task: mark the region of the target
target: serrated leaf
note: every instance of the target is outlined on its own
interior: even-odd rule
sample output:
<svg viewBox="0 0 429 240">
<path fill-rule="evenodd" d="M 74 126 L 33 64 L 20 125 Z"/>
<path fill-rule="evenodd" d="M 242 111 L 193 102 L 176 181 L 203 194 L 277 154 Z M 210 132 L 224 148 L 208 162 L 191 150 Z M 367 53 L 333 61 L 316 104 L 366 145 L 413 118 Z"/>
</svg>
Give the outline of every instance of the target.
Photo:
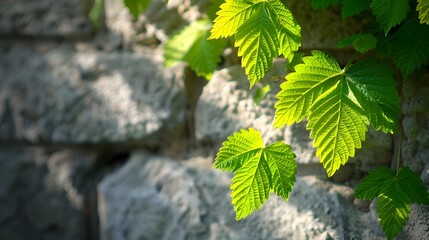
<svg viewBox="0 0 429 240">
<path fill-rule="evenodd" d="M 342 16 L 345 17 L 350 17 L 360 13 L 365 10 L 370 8 L 371 0 L 342 0 Z"/>
<path fill-rule="evenodd" d="M 299 48 L 301 39 L 300 27 L 288 9 L 278 0 L 272 0 L 268 1 L 262 0 L 250 0 L 240 1 L 226 0 L 226 2 L 219 7 L 222 9 L 217 12 L 218 17 L 215 19 L 210 38 L 215 39 L 235 35 L 235 46 L 238 47 L 238 55 L 242 57 L 242 65 L 245 69 L 251 87 L 258 81 L 263 78 L 272 65 L 273 58 L 282 53 L 286 58 L 292 59 L 295 51 Z"/>
<path fill-rule="evenodd" d="M 401 186 L 402 189 L 406 192 L 410 198 L 411 202 L 415 202 L 418 204 L 429 204 L 429 195 L 427 191 L 427 189 L 422 181 L 422 179 L 408 167 L 401 167 L 398 173 L 398 181 Z"/>
<path fill-rule="evenodd" d="M 396 181 L 391 181 L 387 184 L 385 184 L 383 189 L 378 197 L 377 206 L 377 211 L 379 215 L 379 220 L 384 231 L 386 235 L 389 240 L 393 239 L 402 229 L 408 219 L 410 211 L 410 205 L 411 203 L 408 196 L 400 187 Z"/>
<path fill-rule="evenodd" d="M 351 84 L 349 85 L 357 104 L 365 111 L 365 117 L 369 119 L 369 123 L 373 126 L 375 130 L 379 130 L 386 132 L 395 133 L 397 129 L 397 122 L 400 112 L 400 98 L 397 91 L 396 82 L 393 78 L 393 73 L 390 67 L 373 59 L 367 59 L 352 65 L 346 72 L 346 78 Z"/>
<path fill-rule="evenodd" d="M 429 193 L 419 177 L 407 167 L 400 168 L 396 176 L 389 168 L 381 167 L 370 172 L 368 176 L 364 178 L 358 186 L 355 192 L 355 197 L 371 200 L 378 197 L 377 206 L 377 211 L 379 214 L 379 219 L 383 229 L 389 240 L 392 239 L 401 231 L 407 220 L 410 212 L 410 204 L 414 202 L 421 204 L 427 204 L 429 200 Z"/>
<path fill-rule="evenodd" d="M 341 69 L 336 61 L 323 52 L 317 51 L 313 51 L 313 56 L 309 57 L 303 57 L 302 60 L 305 63 L 295 66 L 295 73 L 291 73 L 286 76 L 287 81 L 281 84 L 281 91 L 275 96 L 279 99 L 275 105 L 276 110 L 275 117 L 274 126 L 280 128 L 286 125 L 290 125 L 294 123 L 302 121 L 308 114 L 310 108 L 318 96 L 332 87 L 335 83 L 335 78 L 342 74 Z"/>
<path fill-rule="evenodd" d="M 311 3 L 312 7 L 315 9 L 323 8 L 327 8 L 329 6 L 334 5 L 338 5 L 340 2 L 340 0 L 312 0 Z"/>
<path fill-rule="evenodd" d="M 339 48 L 343 48 L 350 45 L 354 47 L 354 48 L 357 52 L 364 53 L 371 50 L 375 48 L 377 44 L 377 38 L 375 37 L 371 34 L 355 34 L 340 41 L 337 46 Z"/>
<path fill-rule="evenodd" d="M 260 209 L 264 202 L 268 199 L 270 190 L 272 184 L 271 179 L 271 174 L 269 166 L 265 159 L 261 157 L 263 151 L 259 151 L 254 157 L 246 161 L 243 165 L 235 174 L 232 180 L 231 189 L 232 204 L 234 205 L 234 209 L 236 213 L 236 221 L 246 217 L 255 211 Z"/>
<path fill-rule="evenodd" d="M 192 23 L 174 35 L 173 35 L 171 39 L 167 41 L 164 47 L 164 64 L 168 67 L 172 66 L 182 61 L 187 62 L 192 70 L 193 70 L 200 76 L 204 76 L 208 81 L 221 59 L 222 50 L 226 46 L 226 42 L 223 39 L 219 40 L 207 40 L 211 26 L 210 22 L 205 20 L 201 20 Z"/>
<path fill-rule="evenodd" d="M 238 30 L 235 36 L 236 40 L 234 45 L 239 48 L 238 50 L 238 56 L 242 56 L 242 65 L 245 69 L 246 74 L 249 80 L 251 87 L 258 81 L 264 77 L 272 65 L 273 58 L 277 56 L 279 46 L 279 42 L 276 30 L 276 26 L 272 19 L 268 14 L 267 8 L 268 3 L 264 3 L 262 8 L 259 8 Z"/>
<path fill-rule="evenodd" d="M 134 18 L 138 18 L 139 15 L 145 11 L 150 4 L 151 2 L 151 0 L 124 0 L 124 3 L 127 8 Z"/>
<path fill-rule="evenodd" d="M 427 25 L 420 24 L 418 19 L 415 17 L 409 20 L 404 24 L 400 28 L 393 36 L 391 41 L 392 47 L 392 52 L 395 58 L 394 61 L 404 77 L 408 77 L 411 73 L 418 69 L 423 65 L 428 63 L 429 57 L 429 26 Z"/>
<path fill-rule="evenodd" d="M 295 161 L 296 155 L 292 151 L 290 146 L 285 144 L 282 142 L 277 142 L 268 146 L 264 149 L 265 157 L 269 164 L 271 170 L 273 185 L 273 189 L 276 194 L 281 197 L 285 200 L 287 200 L 295 181 L 295 177 L 297 169 L 297 165 Z"/>
<path fill-rule="evenodd" d="M 301 28 L 296 20 L 293 16 L 291 12 L 286 8 L 282 2 L 278 1 L 273 1 L 270 5 L 272 9 L 271 13 L 275 17 L 275 21 L 278 34 L 279 44 L 280 42 L 279 51 L 279 55 L 283 54 L 286 59 L 292 60 L 294 57 L 294 53 L 298 50 L 301 45 Z"/>
<path fill-rule="evenodd" d="M 234 133 L 233 135 L 228 137 L 227 141 L 223 142 L 223 144 L 218 153 L 215 160 L 214 167 L 221 170 L 231 171 L 235 171 L 243 165 L 246 160 L 251 158 L 257 154 L 263 147 L 264 143 L 260 132 L 252 128 L 248 130 L 243 129 L 239 132 Z"/>
<path fill-rule="evenodd" d="M 429 25 L 429 0 L 418 0 L 418 4 L 416 8 L 416 9 L 419 13 L 419 17 L 420 21 L 421 24 L 425 24 L 424 23 Z"/>
<path fill-rule="evenodd" d="M 216 13 L 220 10 L 220 6 L 224 3 L 225 0 L 211 0 L 207 12 L 208 17 L 212 20 L 215 20 L 216 18 Z"/>
<path fill-rule="evenodd" d="M 371 200 L 377 197 L 380 193 L 382 189 L 382 184 L 390 179 L 392 179 L 395 175 L 391 170 L 386 167 L 382 166 L 369 172 L 368 176 L 366 177 L 360 182 L 355 191 L 355 197 L 362 199 L 369 200 Z"/>
<path fill-rule="evenodd" d="M 375 16 L 377 21 L 383 29 L 386 35 L 390 30 L 393 27 L 399 24 L 405 19 L 410 8 L 409 5 L 408 0 L 394 0 L 396 1 L 388 0 L 373 0 L 371 4 L 371 8 Z"/>
<path fill-rule="evenodd" d="M 361 148 L 361 143 L 365 138 L 365 134 L 367 130 L 366 126 L 360 116 L 362 113 L 358 107 L 347 97 L 350 93 L 348 83 L 341 78 L 334 86 L 324 93 L 312 104 L 308 120 L 307 129 L 311 130 L 310 135 L 314 140 L 313 146 L 317 147 L 316 156 L 319 156 L 322 163 L 327 172 L 328 176 L 332 176 L 339 168 L 347 162 L 348 158 L 354 156 L 356 148 Z"/>
<path fill-rule="evenodd" d="M 262 205 L 268 198 L 271 188 L 278 195 L 287 200 L 294 184 L 297 165 L 294 160 L 295 154 L 291 151 L 291 147 L 281 142 L 277 142 L 265 147 L 260 133 L 252 128 L 248 130 L 242 130 L 230 136 L 220 149 L 214 163 L 214 167 L 222 170 L 235 171 L 231 186 L 231 195 L 237 220 L 241 219 L 249 215 L 255 210 L 259 210 Z"/>
<path fill-rule="evenodd" d="M 333 175 L 338 168 L 346 162 L 348 158 L 354 156 L 356 148 L 360 148 L 367 129 L 366 125 L 371 124 L 377 129 L 387 132 L 395 132 L 396 124 L 399 113 L 399 97 L 396 90 L 392 70 L 373 60 L 367 60 L 359 62 L 345 70 L 341 70 L 336 60 L 321 51 L 312 51 L 313 56 L 303 58 L 304 63 L 295 67 L 296 72 L 286 75 L 287 81 L 280 85 L 281 90 L 277 95 L 278 101 L 275 106 L 276 110 L 274 126 L 279 127 L 301 121 L 305 117 L 309 118 L 307 128 L 311 130 L 310 136 L 314 139 L 314 146 L 318 148 L 316 152 L 324 166 L 329 176 Z"/>
<path fill-rule="evenodd" d="M 263 2 L 255 0 L 245 0 L 241 1 L 231 0 L 227 0 L 220 6 L 220 10 L 216 13 L 218 15 L 214 21 L 214 24 L 211 33 L 210 39 L 214 39 L 226 37 L 234 35 L 244 22 L 248 20 L 255 11 L 259 11 L 262 6 Z"/>
</svg>

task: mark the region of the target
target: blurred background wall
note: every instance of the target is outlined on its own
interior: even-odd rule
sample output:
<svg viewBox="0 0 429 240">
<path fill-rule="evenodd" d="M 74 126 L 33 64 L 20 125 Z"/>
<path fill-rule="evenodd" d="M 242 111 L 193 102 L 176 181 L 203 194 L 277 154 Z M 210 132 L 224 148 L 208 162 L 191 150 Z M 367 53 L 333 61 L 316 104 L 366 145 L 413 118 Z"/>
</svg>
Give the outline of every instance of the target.
<svg viewBox="0 0 429 240">
<path fill-rule="evenodd" d="M 273 195 L 262 210 L 237 223 L 229 197 L 230 175 L 211 168 L 217 150 L 226 137 L 240 128 L 255 127 L 265 133 L 271 125 L 275 96 L 279 83 L 271 80 L 286 75 L 283 61 L 279 58 L 264 81 L 271 84 L 273 90 L 260 105 L 255 105 L 246 77 L 233 49 L 225 50 L 222 63 L 209 82 L 198 77 L 183 64 L 170 68 L 163 67 L 162 46 L 172 34 L 188 23 L 203 17 L 211 1 L 170 0 L 167 6 L 162 0 L 153 0 L 148 10 L 134 21 L 120 0 L 105 0 L 105 5 L 95 24 L 88 17 L 93 0 L 0 0 L 0 239 L 84 239 L 88 240 L 163 239 L 385 239 L 378 223 L 374 203 L 355 200 L 352 195 L 357 182 L 376 165 L 391 165 L 396 139 L 391 136 L 370 131 L 363 149 L 331 179 L 327 178 L 316 156 L 304 125 L 297 125 L 274 132 L 272 137 L 292 145 L 299 165 L 297 181 L 288 203 Z M 400 91 L 403 98 L 403 127 L 402 156 L 406 165 L 420 173 L 425 184 L 429 185 L 429 74 L 424 70 L 414 76 L 419 80 L 406 82 Z M 360 31 L 366 19 L 342 21 L 338 9 L 310 11 L 310 1 L 286 1 L 303 28 L 303 51 L 314 49 L 329 50 L 343 65 L 351 55 L 351 49 L 334 50 L 338 40 Z M 427 206 L 413 206 L 410 220 L 400 238 L 407 239 L 429 239 L 429 210 Z"/>
</svg>

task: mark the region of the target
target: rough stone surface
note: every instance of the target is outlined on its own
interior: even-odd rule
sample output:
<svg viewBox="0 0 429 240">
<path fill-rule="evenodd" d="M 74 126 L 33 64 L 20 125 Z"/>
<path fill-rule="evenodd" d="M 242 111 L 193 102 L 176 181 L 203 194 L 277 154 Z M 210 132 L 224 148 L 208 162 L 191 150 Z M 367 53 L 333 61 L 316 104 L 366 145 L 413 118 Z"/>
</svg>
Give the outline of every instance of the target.
<svg viewBox="0 0 429 240">
<path fill-rule="evenodd" d="M 351 201 L 353 192 L 351 188 L 320 181 L 313 177 L 299 177 L 287 203 L 273 194 L 260 211 L 243 220 L 236 222 L 229 195 L 229 187 L 231 175 L 210 169 L 210 158 L 198 158 L 180 162 L 173 161 L 167 158 L 151 156 L 137 151 L 123 168 L 103 179 L 98 188 L 99 196 L 100 236 L 102 240 L 141 239 L 261 239 L 349 239 L 353 238 L 372 239 L 383 239 L 375 233 L 370 226 L 376 224 L 367 213 L 361 212 L 354 207 Z"/>
<path fill-rule="evenodd" d="M 272 86 L 271 92 L 259 105 L 255 105 L 253 98 L 254 92 L 256 88 L 249 90 L 249 83 L 243 69 L 237 65 L 222 69 L 214 73 L 212 78 L 209 83 L 205 86 L 198 102 L 195 115 L 196 127 L 196 136 L 198 140 L 208 140 L 213 141 L 218 145 L 228 137 L 232 133 L 237 131 L 241 128 L 248 128 L 252 127 L 261 131 L 263 137 L 267 133 L 271 126 L 274 115 L 275 94 L 279 88 L 279 83 L 270 83 L 272 76 L 278 76 L 279 80 L 285 76 L 284 65 L 284 61 L 278 61 L 274 65 L 271 71 L 267 74 L 265 82 Z M 271 132 L 272 139 L 283 140 L 282 130 L 274 129 Z"/>
<path fill-rule="evenodd" d="M 417 76 L 417 79 L 410 79 L 404 84 L 403 91 L 404 100 L 402 105 L 402 109 L 404 116 L 402 124 L 403 124 L 403 130 L 404 134 L 402 148 L 403 148 L 402 155 L 405 165 L 409 166 L 412 170 L 422 173 L 423 176 L 427 172 L 422 170 L 429 168 L 429 87 L 429 74 L 425 74 L 422 76 Z"/>
<path fill-rule="evenodd" d="M 402 105 L 402 109 L 404 116 L 402 124 L 403 128 L 402 157 L 404 165 L 408 166 L 414 171 L 421 174 L 421 178 L 428 188 L 429 186 L 429 75 L 426 73 L 421 75 L 416 74 L 414 79 L 409 79 L 403 86 L 403 93 L 404 99 Z M 429 210 L 428 206 L 422 206 L 412 205 L 410 218 L 405 228 L 405 233 L 408 239 L 429 239 Z"/>
<path fill-rule="evenodd" d="M 279 91 L 280 82 L 269 82 L 273 89 L 258 106 L 255 106 L 253 99 L 254 89 L 249 90 L 249 83 L 242 68 L 238 66 L 232 66 L 215 72 L 211 80 L 204 88 L 198 103 L 195 115 L 196 123 L 196 137 L 200 140 L 213 141 L 217 147 L 230 135 L 242 128 L 248 128 L 252 127 L 261 131 L 264 137 L 271 126 L 275 111 L 274 105 L 277 100 L 274 95 Z M 356 171 L 368 171 L 381 164 L 389 164 L 391 160 L 392 150 L 392 140 L 390 135 L 370 130 L 367 134 L 362 150 L 358 150 L 355 158 L 349 161 L 355 164 L 355 169 L 350 169 L 349 173 L 343 180 L 350 177 Z M 292 146 L 297 156 L 297 162 L 301 164 L 317 163 L 321 160 L 314 155 L 316 151 L 313 147 L 313 140 L 309 138 L 309 133 L 305 127 L 306 123 L 295 124 L 282 130 L 276 129 L 272 129 L 271 134 L 271 140 L 284 141 Z M 283 61 L 277 61 L 274 65 L 267 77 L 267 82 L 274 76 L 281 80 L 286 74 Z"/>
<path fill-rule="evenodd" d="M 67 47 L 61 47 L 45 50 L 42 44 L 33 48 L 25 46 L 2 47 L 0 59 L 0 75 L 2 80 L 0 84 L 0 141 L 23 141 L 38 142 L 43 141 L 60 143 L 92 143 L 138 141 L 152 137 L 163 130 L 175 128 L 183 120 L 184 110 L 184 94 L 181 67 L 166 69 L 162 68 L 162 57 L 158 51 L 150 50 L 140 53 L 125 53 L 74 52 Z"/>
<path fill-rule="evenodd" d="M 0 7 L 0 35 L 20 35 L 27 36 L 50 37 L 77 37 L 88 36 L 93 30 L 86 14 L 88 11 L 88 5 L 89 1 L 83 0 L 34 0 L 30 1 L 26 0 L 2 0 Z"/>
<path fill-rule="evenodd" d="M 429 239 L 429 206 L 421 206 L 413 204 L 411 207 L 411 210 L 410 217 L 405 227 L 404 231 L 404 235 L 406 235 L 406 239 Z"/>
<path fill-rule="evenodd" d="M 84 222 L 85 208 L 83 201 L 82 188 L 86 175 L 94 166 L 96 157 L 93 153 L 76 149 L 60 151 L 50 154 L 45 148 L 13 147 L 0 147 L 0 239 L 15 239 L 19 240 L 30 239 L 62 239 L 66 240 L 85 239 L 87 232 Z"/>
</svg>

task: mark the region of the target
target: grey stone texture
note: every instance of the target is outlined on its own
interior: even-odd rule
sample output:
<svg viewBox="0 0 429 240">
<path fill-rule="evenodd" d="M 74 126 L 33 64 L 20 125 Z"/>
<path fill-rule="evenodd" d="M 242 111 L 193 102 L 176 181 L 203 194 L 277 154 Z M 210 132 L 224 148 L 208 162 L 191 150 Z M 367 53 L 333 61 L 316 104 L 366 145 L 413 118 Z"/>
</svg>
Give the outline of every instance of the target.
<svg viewBox="0 0 429 240">
<path fill-rule="evenodd" d="M 88 225 L 84 224 L 88 209 L 85 209 L 83 191 L 87 174 L 93 169 L 96 161 L 96 155 L 90 151 L 76 149 L 51 152 L 45 148 L 37 147 L 6 147 L 2 146 L 0 152 L 0 239 L 15 239 L 19 240 L 30 239 L 62 239 L 66 240 L 83 239 L 87 236 Z"/>
<path fill-rule="evenodd" d="M 181 67 L 165 69 L 162 66 L 162 57 L 159 51 L 148 49 L 143 52 L 135 53 L 121 52 L 113 53 L 91 52 L 75 52 L 68 46 L 44 49 L 44 43 L 33 47 L 18 44 L 10 48 L 6 46 L 2 47 L 0 59 L 0 75 L 2 80 L 0 84 L 0 141 L 50 142 L 63 143 L 89 143 L 139 141 L 151 138 L 161 131 L 175 128 L 183 121 L 184 111 L 184 93 Z"/>
<path fill-rule="evenodd" d="M 243 69 L 238 65 L 234 65 L 215 72 L 209 83 L 205 86 L 198 102 L 195 115 L 196 127 L 196 136 L 198 140 L 206 140 L 213 141 L 218 144 L 225 140 L 231 134 L 237 131 L 241 128 L 248 128 L 252 127 L 260 131 L 264 137 L 270 129 L 274 114 L 275 94 L 268 94 L 264 100 L 258 105 L 254 103 L 253 98 L 255 89 L 249 90 L 249 83 Z M 279 79 L 285 76 L 284 61 L 277 61 L 266 77 L 264 83 L 272 86 L 271 92 L 277 92 L 279 88 L 278 83 L 270 82 L 273 76 Z M 272 139 L 281 140 L 283 131 L 278 129 L 272 129 L 271 133 Z"/>
<path fill-rule="evenodd" d="M 136 239 L 220 239 L 264 239 L 386 239 L 379 225 L 375 203 L 353 199 L 354 178 L 381 164 L 390 165 L 393 152 L 393 143 L 390 135 L 369 131 L 363 147 L 334 177 L 334 182 L 326 180 L 326 174 L 316 156 L 304 122 L 282 129 L 272 129 L 270 141 L 284 141 L 292 146 L 299 163 L 297 181 L 288 202 L 272 194 L 260 211 L 241 221 L 236 221 L 230 197 L 231 174 L 211 169 L 214 155 L 225 138 L 241 128 L 255 127 L 265 136 L 270 128 L 274 112 L 275 96 L 286 73 L 283 61 L 276 59 L 273 68 L 259 86 L 270 84 L 272 91 L 257 107 L 253 102 L 254 89 L 249 90 L 249 85 L 235 50 L 227 49 L 224 54 L 224 68 L 214 73 L 213 78 L 204 88 L 194 115 L 197 144 L 210 142 L 210 154 L 198 153 L 180 136 L 185 130 L 185 102 L 200 92 L 184 88 L 184 65 L 166 69 L 162 63 L 162 44 L 178 30 L 196 19 L 203 18 L 212 0 L 172 0 L 166 5 L 163 0 L 153 0 L 148 10 L 136 19 L 132 19 L 122 0 L 106 0 L 100 29 L 93 29 L 87 16 L 93 0 L 0 0 L 0 158 L 0 239 L 16 240 L 99 239 L 107 240 Z M 403 83 L 403 128 L 402 157 L 404 164 L 419 172 L 425 184 L 429 185 L 429 74 L 421 73 Z M 332 51 L 340 63 L 345 63 L 350 55 L 348 50 L 333 52 L 339 40 L 361 30 L 367 19 L 341 19 L 339 8 L 310 10 L 310 1 L 290 0 L 285 2 L 302 27 L 302 51 L 318 49 Z M 399 239 L 429 239 L 428 206 L 412 205 L 410 218 Z M 117 149 L 127 154 L 133 152 L 128 162 L 111 174 L 112 160 Z M 184 148 L 193 152 L 193 156 L 177 157 Z M 136 145 L 161 152 L 134 151 Z M 94 192 L 96 183 L 104 174 L 108 175 L 97 186 L 98 198 Z M 22 147 L 22 143 L 30 143 L 34 147 Z M 102 150 L 106 151 L 102 156 L 97 153 Z"/>
<path fill-rule="evenodd" d="M 273 194 L 262 208 L 247 218 L 237 222 L 231 203 L 229 186 L 231 178 L 230 174 L 211 169 L 211 157 L 197 157 L 178 162 L 167 157 L 149 155 L 143 152 L 134 152 L 129 161 L 121 169 L 105 178 L 98 187 L 99 199 L 99 208 L 101 239 L 105 240 L 138 239 L 242 239 L 346 239 L 356 238 L 369 239 L 382 239 L 382 235 L 375 234 L 372 226 L 378 223 L 369 214 L 359 211 L 353 204 L 353 189 L 319 180 L 315 176 L 298 177 L 288 203 Z"/>
<path fill-rule="evenodd" d="M 404 99 L 402 103 L 402 111 L 404 116 L 402 123 L 403 130 L 402 145 L 402 159 L 403 163 L 417 173 L 421 173 L 421 178 L 428 188 L 429 186 L 429 74 L 425 73 L 415 74 L 412 79 L 408 79 L 403 85 L 402 92 Z M 428 206 L 424 206 L 412 205 L 410 218 L 405 228 L 405 232 L 408 239 L 429 239 L 429 210 Z"/>
<path fill-rule="evenodd" d="M 425 74 L 421 75 L 415 75 L 414 79 L 409 79 L 403 86 L 403 92 L 404 100 L 402 104 L 403 120 L 403 131 L 404 135 L 402 143 L 402 157 L 406 165 L 410 167 L 414 171 L 422 173 L 422 177 L 427 180 L 427 169 L 429 168 L 429 74 Z M 429 182 L 427 181 L 424 183 L 429 184 Z"/>
<path fill-rule="evenodd" d="M 22 36 L 45 37 L 64 37 L 68 38 L 87 37 L 94 31 L 87 16 L 90 5 L 90 0 L 6 0 L 2 0 L 0 4 L 0 35 L 13 35 Z"/>
</svg>

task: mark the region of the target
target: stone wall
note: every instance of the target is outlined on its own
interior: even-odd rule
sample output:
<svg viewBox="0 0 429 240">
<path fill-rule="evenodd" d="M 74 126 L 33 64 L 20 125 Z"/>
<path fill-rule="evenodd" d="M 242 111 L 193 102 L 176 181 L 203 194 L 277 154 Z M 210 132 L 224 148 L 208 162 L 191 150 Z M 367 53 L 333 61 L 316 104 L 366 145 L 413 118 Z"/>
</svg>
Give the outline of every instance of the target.
<svg viewBox="0 0 429 240">
<path fill-rule="evenodd" d="M 229 195 L 231 175 L 212 169 L 211 165 L 218 149 L 227 136 L 241 128 L 256 127 L 264 133 L 270 128 L 278 82 L 286 73 L 283 60 L 277 59 L 264 82 L 271 85 L 272 91 L 258 106 L 253 101 L 254 90 L 249 91 L 246 77 L 231 49 L 225 51 L 224 61 L 208 83 L 197 77 L 183 64 L 170 68 L 163 68 L 162 45 L 180 27 L 203 16 L 211 1 L 183 0 L 170 0 L 166 6 L 163 0 L 153 0 L 147 12 L 134 21 L 119 0 L 106 0 L 100 26 L 95 28 L 87 18 L 93 0 L 3 0 L 0 4 L 0 239 L 84 239 L 88 240 L 157 239 L 384 239 L 373 203 L 354 200 L 353 190 L 358 180 L 376 165 L 392 163 L 395 139 L 388 135 L 370 131 L 363 149 L 331 179 L 327 179 L 303 124 L 272 132 L 271 140 L 282 140 L 291 145 L 298 156 L 298 172 L 297 181 L 288 203 L 273 195 L 262 209 L 245 220 L 236 223 Z M 420 174 L 425 183 L 429 186 L 429 76 L 423 72 L 415 81 L 406 81 L 402 87 L 404 117 L 403 122 L 402 155 L 404 163 Z M 361 29 L 366 19 L 342 21 L 337 9 L 318 10 L 309 15 L 309 1 L 286 1 L 303 28 L 303 50 L 317 49 L 330 50 L 338 40 Z M 410 220 L 400 238 L 414 239 L 429 238 L 428 206 L 413 206 Z M 333 52 L 340 62 L 346 62 L 350 54 L 349 50 Z"/>
</svg>

